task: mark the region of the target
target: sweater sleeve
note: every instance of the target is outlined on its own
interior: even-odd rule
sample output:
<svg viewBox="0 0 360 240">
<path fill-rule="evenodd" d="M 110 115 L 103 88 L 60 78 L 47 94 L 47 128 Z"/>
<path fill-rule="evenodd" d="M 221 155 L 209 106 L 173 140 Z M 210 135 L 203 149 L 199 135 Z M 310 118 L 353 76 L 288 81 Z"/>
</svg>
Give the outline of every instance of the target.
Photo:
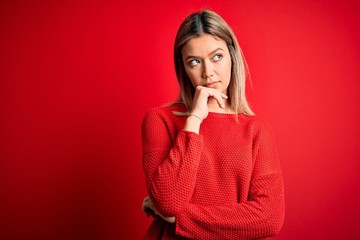
<svg viewBox="0 0 360 240">
<path fill-rule="evenodd" d="M 203 137 L 195 133 L 185 131 L 181 131 L 176 134 L 174 127 L 167 123 L 166 117 L 155 111 L 150 111 L 145 115 L 142 126 L 143 165 L 148 193 L 156 209 L 165 216 L 175 216 L 184 205 L 189 203 L 195 186 L 197 170 L 203 144 Z"/>
<path fill-rule="evenodd" d="M 185 237 L 195 239 L 252 239 L 263 238 L 276 235 L 280 230 L 283 224 L 285 210 L 283 186 L 283 179 L 280 167 L 278 155 L 272 136 L 271 129 L 265 125 L 260 130 L 254 139 L 253 146 L 253 159 L 254 165 L 247 202 L 232 203 L 221 205 L 202 205 L 190 203 L 176 216 L 176 234 Z"/>
</svg>

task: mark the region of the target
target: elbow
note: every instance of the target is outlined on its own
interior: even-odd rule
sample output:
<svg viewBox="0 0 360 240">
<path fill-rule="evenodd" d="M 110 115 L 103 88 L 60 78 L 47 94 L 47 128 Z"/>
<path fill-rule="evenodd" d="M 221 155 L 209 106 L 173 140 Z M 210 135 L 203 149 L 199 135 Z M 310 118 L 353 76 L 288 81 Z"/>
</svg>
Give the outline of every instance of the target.
<svg viewBox="0 0 360 240">
<path fill-rule="evenodd" d="M 179 211 L 179 208 L 173 203 L 155 202 L 154 205 L 157 211 L 163 215 L 163 216 L 168 217 L 172 217 L 177 215 Z"/>
<path fill-rule="evenodd" d="M 280 195 L 276 200 L 270 201 L 260 207 L 261 211 L 261 213 L 259 216 L 259 222 L 257 232 L 261 234 L 256 237 L 262 238 L 265 237 L 273 237 L 279 234 L 283 226 L 285 217 L 285 204 L 284 199 L 282 195 Z"/>
<path fill-rule="evenodd" d="M 279 218 L 275 219 L 275 218 L 270 221 L 269 220 L 268 231 L 268 235 L 270 236 L 274 236 L 278 235 L 282 228 L 284 222 L 284 218 Z"/>
<path fill-rule="evenodd" d="M 166 195 L 159 192 L 152 190 L 154 191 L 149 191 L 149 195 L 156 210 L 164 216 L 167 217 L 172 217 L 177 215 L 180 210 L 184 206 L 184 202 L 174 196 L 167 194 Z"/>
<path fill-rule="evenodd" d="M 274 236 L 278 235 L 282 228 L 284 223 L 285 215 L 285 209 L 282 205 L 281 207 L 277 209 L 272 212 L 267 220 L 267 227 L 268 235 L 270 236 Z"/>
<path fill-rule="evenodd" d="M 270 206 L 271 211 L 270 209 L 268 212 L 268 225 L 269 235 L 271 236 L 275 236 L 279 234 L 284 224 L 285 216 L 285 198 L 283 190 L 282 190 L 280 194 L 279 193 Z"/>
</svg>

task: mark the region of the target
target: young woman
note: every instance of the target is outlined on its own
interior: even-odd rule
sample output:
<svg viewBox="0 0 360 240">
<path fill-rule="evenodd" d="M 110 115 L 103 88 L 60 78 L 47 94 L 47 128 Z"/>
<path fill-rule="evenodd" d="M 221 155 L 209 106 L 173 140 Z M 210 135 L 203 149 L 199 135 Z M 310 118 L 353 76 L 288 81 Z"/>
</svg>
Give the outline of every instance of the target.
<svg viewBox="0 0 360 240">
<path fill-rule="evenodd" d="M 245 95 L 245 82 L 247 74 L 246 64 L 234 34 L 230 28 L 220 16 L 208 9 L 189 15 L 179 28 L 175 41 L 174 56 L 177 77 L 180 87 L 180 96 L 177 102 L 166 106 L 155 108 L 146 113 L 142 124 L 143 165 L 148 193 L 143 202 L 142 209 L 146 214 L 155 218 L 146 234 L 145 239 L 257 239 L 276 235 L 282 227 L 284 216 L 284 203 L 283 180 L 276 147 L 270 127 L 267 122 L 255 116 L 247 103 Z"/>
</svg>

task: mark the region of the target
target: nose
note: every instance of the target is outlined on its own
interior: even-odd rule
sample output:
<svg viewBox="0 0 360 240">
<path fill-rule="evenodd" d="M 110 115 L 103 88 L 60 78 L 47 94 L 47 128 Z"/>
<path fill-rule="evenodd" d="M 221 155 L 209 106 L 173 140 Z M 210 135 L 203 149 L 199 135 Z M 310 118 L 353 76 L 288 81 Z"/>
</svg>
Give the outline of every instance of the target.
<svg viewBox="0 0 360 240">
<path fill-rule="evenodd" d="M 212 78 L 214 75 L 214 67 L 212 63 L 208 61 L 205 61 L 203 65 L 202 73 L 202 77 L 205 79 Z"/>
</svg>

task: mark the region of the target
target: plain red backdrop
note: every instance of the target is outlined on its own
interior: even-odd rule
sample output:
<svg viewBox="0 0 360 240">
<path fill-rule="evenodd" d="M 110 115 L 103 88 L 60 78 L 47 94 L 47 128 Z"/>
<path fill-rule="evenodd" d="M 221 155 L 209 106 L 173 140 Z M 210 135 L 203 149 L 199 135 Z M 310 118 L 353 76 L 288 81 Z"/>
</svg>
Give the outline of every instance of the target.
<svg viewBox="0 0 360 240">
<path fill-rule="evenodd" d="M 215 10 L 233 27 L 249 64 L 253 83 L 249 91 L 250 102 L 256 113 L 271 122 L 276 135 L 284 172 L 286 197 L 286 221 L 278 239 L 359 239 L 358 220 L 360 213 L 359 173 L 360 167 L 359 128 L 360 60 L 359 2 L 347 0 L 327 1 L 323 0 L 305 1 L 230 1 L 129 1 L 8 1 L 0 2 L 0 212 L 0 239 L 141 239 L 151 220 L 141 212 L 141 202 L 146 193 L 141 163 L 141 145 L 140 126 L 144 111 L 175 99 L 178 90 L 172 60 L 172 47 L 177 28 L 187 14 L 205 7 Z"/>
</svg>

